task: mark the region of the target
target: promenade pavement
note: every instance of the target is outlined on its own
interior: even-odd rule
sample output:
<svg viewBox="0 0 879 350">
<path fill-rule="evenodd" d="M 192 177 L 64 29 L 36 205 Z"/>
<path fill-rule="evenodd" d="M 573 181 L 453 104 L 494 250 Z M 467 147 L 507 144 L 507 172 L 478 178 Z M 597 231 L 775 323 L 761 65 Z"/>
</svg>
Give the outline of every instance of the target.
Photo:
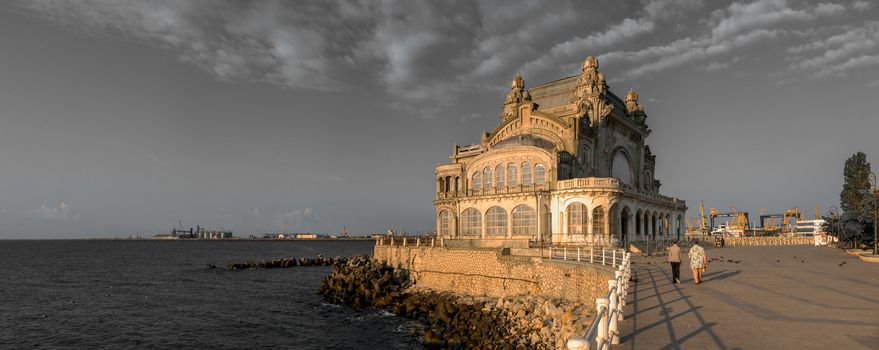
<svg viewBox="0 0 879 350">
<path fill-rule="evenodd" d="M 694 285 L 687 261 L 681 265 L 682 284 L 671 284 L 671 269 L 665 257 L 634 257 L 633 272 L 639 281 L 632 283 L 624 312 L 625 320 L 619 323 L 621 343 L 618 349 L 879 349 L 879 264 L 864 262 L 835 248 L 807 246 L 779 246 L 775 247 L 733 247 L 707 250 L 708 257 L 722 260 L 709 262 L 702 284 Z"/>
</svg>

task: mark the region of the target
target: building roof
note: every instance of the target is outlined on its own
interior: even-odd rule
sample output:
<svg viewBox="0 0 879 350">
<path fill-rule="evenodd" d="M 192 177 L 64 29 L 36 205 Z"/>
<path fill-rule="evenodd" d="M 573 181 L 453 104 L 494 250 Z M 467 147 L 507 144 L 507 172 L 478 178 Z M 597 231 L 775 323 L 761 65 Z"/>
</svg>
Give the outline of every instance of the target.
<svg viewBox="0 0 879 350">
<path fill-rule="evenodd" d="M 520 146 L 531 146 L 551 150 L 554 148 L 553 142 L 547 140 L 530 134 L 522 134 L 506 138 L 496 144 L 492 147 L 496 149 L 500 148 L 504 148 Z"/>
</svg>

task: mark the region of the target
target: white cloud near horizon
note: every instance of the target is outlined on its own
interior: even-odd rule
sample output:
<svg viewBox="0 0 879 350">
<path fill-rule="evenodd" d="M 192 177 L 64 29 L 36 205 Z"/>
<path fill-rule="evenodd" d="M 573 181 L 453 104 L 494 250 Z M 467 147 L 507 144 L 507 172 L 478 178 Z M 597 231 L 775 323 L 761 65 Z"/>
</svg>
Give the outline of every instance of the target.
<svg viewBox="0 0 879 350">
<path fill-rule="evenodd" d="M 40 207 L 29 212 L 30 217 L 43 220 L 50 221 L 71 220 L 75 221 L 79 220 L 79 213 L 74 210 L 68 205 L 62 201 L 57 205 L 52 206 L 48 205 L 41 205 Z"/>
</svg>

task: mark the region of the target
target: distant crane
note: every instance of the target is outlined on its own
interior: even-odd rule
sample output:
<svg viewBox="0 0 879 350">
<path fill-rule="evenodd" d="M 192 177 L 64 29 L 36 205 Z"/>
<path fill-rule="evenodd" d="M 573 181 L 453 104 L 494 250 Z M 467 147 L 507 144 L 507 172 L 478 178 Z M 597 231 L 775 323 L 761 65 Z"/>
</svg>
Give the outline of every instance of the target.
<svg viewBox="0 0 879 350">
<path fill-rule="evenodd" d="M 704 204 L 701 200 L 700 203 L 700 217 L 701 221 L 700 226 L 700 231 L 704 234 L 705 234 L 707 230 L 706 223 L 706 217 L 704 208 Z"/>
<path fill-rule="evenodd" d="M 784 227 L 788 225 L 788 217 L 794 218 L 796 220 L 800 220 L 801 216 L 799 212 L 799 208 L 795 206 L 795 208 L 788 210 L 784 213 L 783 219 L 782 223 Z"/>
<path fill-rule="evenodd" d="M 740 212 L 733 206 L 730 207 L 734 210 L 731 212 L 727 212 L 723 213 L 719 212 L 713 208 L 710 208 L 710 226 L 712 231 L 714 230 L 716 217 L 727 217 L 736 219 L 736 223 L 742 230 L 742 234 L 745 234 L 746 230 L 750 229 L 749 220 L 749 213 L 746 211 L 742 211 Z"/>
</svg>

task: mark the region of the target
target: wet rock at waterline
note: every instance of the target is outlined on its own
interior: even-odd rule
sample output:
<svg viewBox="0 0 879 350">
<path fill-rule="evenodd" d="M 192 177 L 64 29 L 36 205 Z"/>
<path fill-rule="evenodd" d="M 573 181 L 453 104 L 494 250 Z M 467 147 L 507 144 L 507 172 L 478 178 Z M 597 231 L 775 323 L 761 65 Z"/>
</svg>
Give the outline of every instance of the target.
<svg viewBox="0 0 879 350">
<path fill-rule="evenodd" d="M 335 266 L 333 272 L 322 283 L 319 292 L 326 302 L 349 305 L 356 308 L 375 307 L 390 310 L 399 316 L 420 321 L 424 326 L 420 336 L 426 347 L 444 349 L 561 349 L 569 337 L 586 329 L 592 319 L 591 310 L 585 305 L 556 301 L 530 296 L 494 299 L 462 296 L 446 293 L 418 290 L 412 286 L 407 272 L 363 257 L 357 257 Z"/>
</svg>

